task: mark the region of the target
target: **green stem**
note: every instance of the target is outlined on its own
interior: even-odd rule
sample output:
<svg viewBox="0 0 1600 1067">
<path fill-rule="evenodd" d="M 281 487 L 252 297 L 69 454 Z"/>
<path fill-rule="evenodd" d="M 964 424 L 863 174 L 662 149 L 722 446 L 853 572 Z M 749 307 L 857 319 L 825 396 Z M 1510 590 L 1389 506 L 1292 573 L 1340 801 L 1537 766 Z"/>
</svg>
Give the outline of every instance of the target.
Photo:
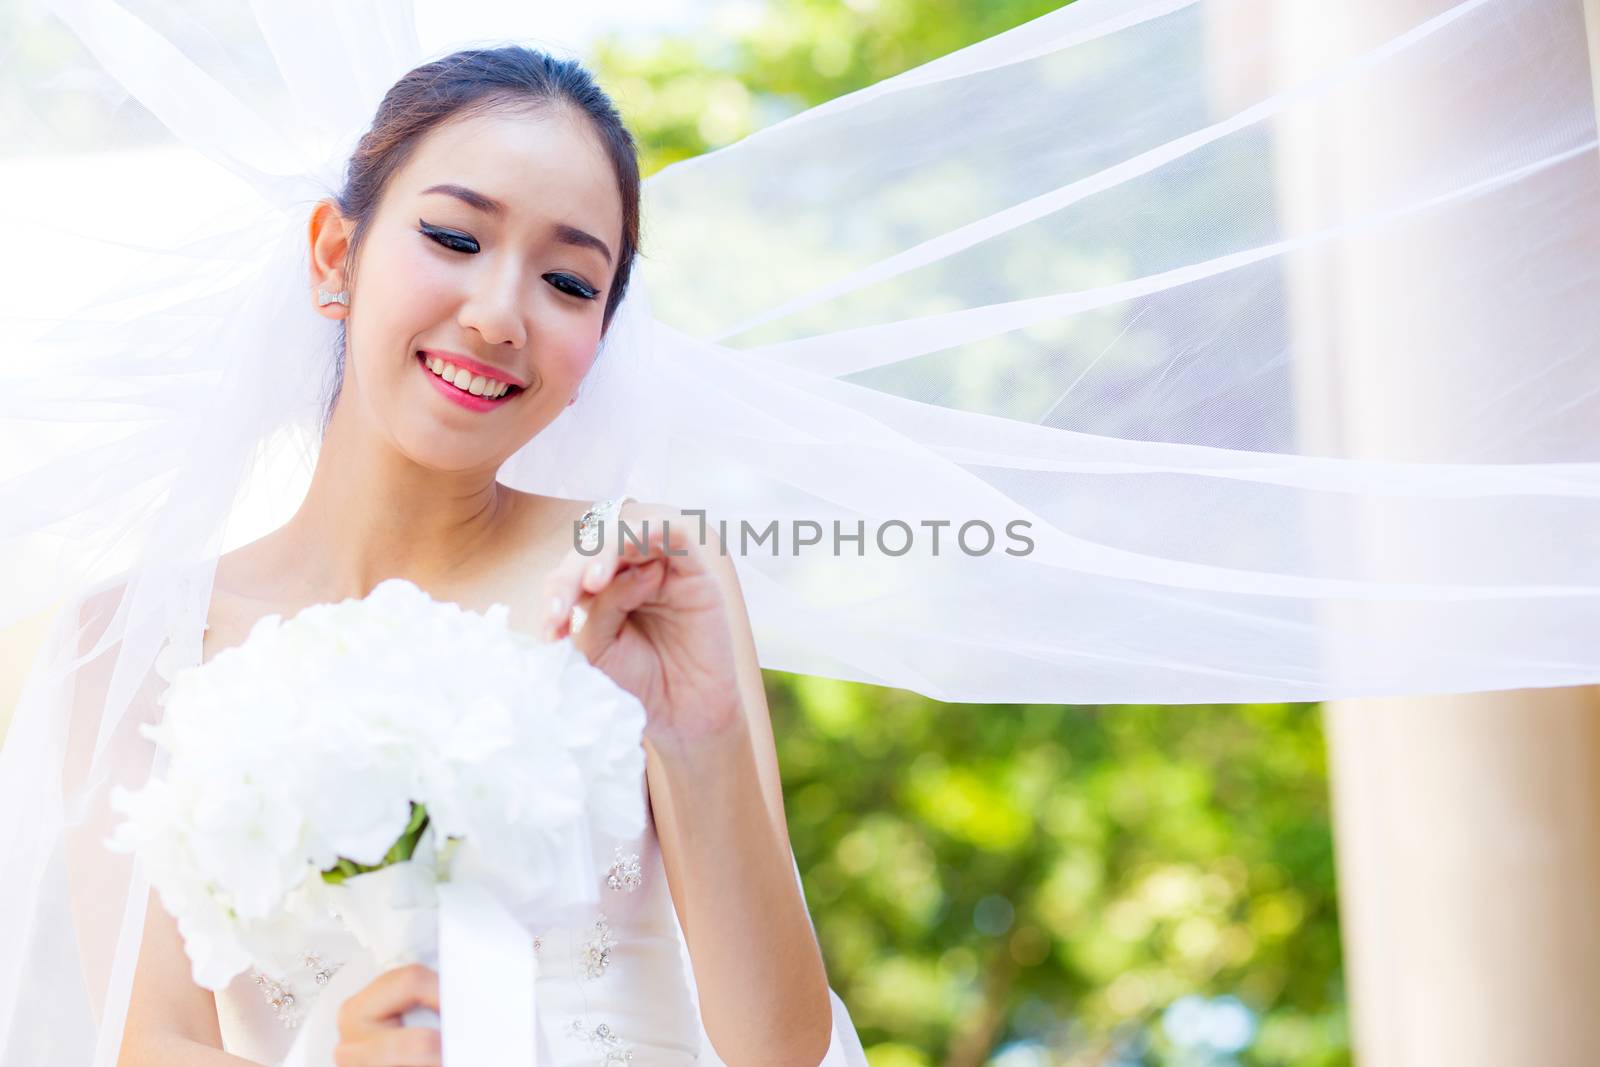
<svg viewBox="0 0 1600 1067">
<path fill-rule="evenodd" d="M 332 867 L 322 872 L 323 880 L 331 884 L 340 884 L 348 878 L 382 869 L 411 859 L 424 831 L 428 825 L 429 819 L 425 806 L 412 802 L 410 821 L 379 863 L 373 866 L 358 864 L 341 856 Z"/>
</svg>

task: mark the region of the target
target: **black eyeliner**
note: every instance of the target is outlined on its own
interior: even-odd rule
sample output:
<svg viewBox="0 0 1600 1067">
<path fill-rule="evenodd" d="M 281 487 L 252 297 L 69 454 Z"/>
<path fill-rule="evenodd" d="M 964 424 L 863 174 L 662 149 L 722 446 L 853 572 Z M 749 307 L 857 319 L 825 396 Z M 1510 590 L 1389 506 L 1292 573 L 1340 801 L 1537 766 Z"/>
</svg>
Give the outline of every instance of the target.
<svg viewBox="0 0 1600 1067">
<path fill-rule="evenodd" d="M 599 294 L 599 290 L 595 289 L 578 279 L 568 274 L 558 273 L 547 277 L 559 278 L 582 290 L 582 292 L 570 294 L 585 299 L 595 299 Z"/>
<path fill-rule="evenodd" d="M 450 250 L 471 253 L 481 251 L 478 242 L 467 234 L 433 225 L 419 218 L 418 223 L 421 233 Z M 453 242 L 458 242 L 463 245 L 470 245 L 470 248 L 459 247 Z"/>
</svg>

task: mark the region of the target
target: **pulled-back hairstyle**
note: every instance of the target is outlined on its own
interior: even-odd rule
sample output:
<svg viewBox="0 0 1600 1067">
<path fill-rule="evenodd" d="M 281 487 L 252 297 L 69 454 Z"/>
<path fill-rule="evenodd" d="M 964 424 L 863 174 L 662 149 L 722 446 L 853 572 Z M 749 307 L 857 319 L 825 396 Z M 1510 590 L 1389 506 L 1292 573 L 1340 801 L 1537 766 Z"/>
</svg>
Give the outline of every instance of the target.
<svg viewBox="0 0 1600 1067">
<path fill-rule="evenodd" d="M 407 72 L 385 95 L 367 132 L 362 136 L 348 164 L 344 186 L 333 198 L 341 213 L 354 224 L 347 265 L 353 270 L 357 254 L 391 176 L 402 167 L 425 135 L 449 119 L 499 108 L 568 108 L 585 115 L 604 146 L 615 171 L 622 208 L 622 245 L 603 310 L 602 327 L 605 331 L 626 292 L 639 241 L 640 176 L 635 142 L 612 102 L 581 64 L 520 46 L 463 50 Z M 342 321 L 332 392 L 324 416 L 324 429 L 342 385 L 345 339 Z"/>
</svg>

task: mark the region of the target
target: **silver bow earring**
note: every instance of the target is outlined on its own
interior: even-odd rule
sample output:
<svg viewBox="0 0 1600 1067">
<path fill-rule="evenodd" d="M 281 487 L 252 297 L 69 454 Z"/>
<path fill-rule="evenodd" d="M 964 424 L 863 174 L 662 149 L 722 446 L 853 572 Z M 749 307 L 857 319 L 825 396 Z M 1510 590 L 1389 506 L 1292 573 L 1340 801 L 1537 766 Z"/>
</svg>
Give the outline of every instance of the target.
<svg viewBox="0 0 1600 1067">
<path fill-rule="evenodd" d="M 317 292 L 317 300 L 318 306 L 325 306 L 332 303 L 337 303 L 349 307 L 349 295 L 347 289 L 334 293 L 319 288 Z"/>
</svg>

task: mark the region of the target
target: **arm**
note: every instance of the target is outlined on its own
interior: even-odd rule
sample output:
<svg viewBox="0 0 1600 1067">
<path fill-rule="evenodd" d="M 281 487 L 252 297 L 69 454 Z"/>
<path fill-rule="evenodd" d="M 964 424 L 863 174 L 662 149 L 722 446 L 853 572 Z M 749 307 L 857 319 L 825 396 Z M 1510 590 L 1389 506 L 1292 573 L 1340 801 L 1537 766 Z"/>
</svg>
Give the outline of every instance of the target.
<svg viewBox="0 0 1600 1067">
<path fill-rule="evenodd" d="M 153 892 L 147 906 L 145 925 L 117 1067 L 262 1067 L 254 1062 L 224 1052 L 213 994 L 194 984 L 178 927 Z M 440 1035 L 435 1029 L 401 1026 L 402 1013 L 417 1005 L 439 1010 L 437 974 L 427 968 L 415 964 L 383 973 L 341 1004 L 338 1017 L 340 1040 L 332 1058 L 337 1067 L 436 1067 L 441 1062 Z"/>
<path fill-rule="evenodd" d="M 194 983 L 176 922 L 151 891 L 147 905 L 116 1067 L 254 1067 L 248 1061 L 223 1053 L 214 997 Z M 107 851 L 102 841 L 111 828 L 102 821 L 108 813 L 98 808 L 96 816 L 69 846 L 69 893 L 84 976 L 103 975 L 111 972 L 122 922 L 122 894 L 132 863 Z M 82 796 L 95 770 L 93 754 L 106 709 L 110 675 L 116 656 L 114 647 L 91 659 L 90 653 L 105 639 L 114 613 L 126 593 L 126 585 L 113 581 L 90 592 L 78 606 L 78 653 L 85 661 L 73 677 L 62 790 L 68 799 Z M 108 899 L 107 886 L 115 886 L 114 901 Z"/>
<path fill-rule="evenodd" d="M 213 994 L 194 984 L 177 925 L 153 892 L 146 907 L 146 917 L 117 1067 L 259 1067 L 250 1061 L 224 1053 Z"/>
<path fill-rule="evenodd" d="M 832 1010 L 824 966 L 792 864 L 775 747 L 753 636 L 732 560 L 721 553 L 712 531 L 705 560 L 722 589 L 735 653 L 738 699 L 743 714 L 724 731 L 691 741 L 657 740 L 646 742 L 647 782 L 669 887 L 690 953 L 707 1031 L 719 1056 L 729 1063 L 793 1064 L 814 1067 L 824 1058 L 830 1042 Z"/>
</svg>

